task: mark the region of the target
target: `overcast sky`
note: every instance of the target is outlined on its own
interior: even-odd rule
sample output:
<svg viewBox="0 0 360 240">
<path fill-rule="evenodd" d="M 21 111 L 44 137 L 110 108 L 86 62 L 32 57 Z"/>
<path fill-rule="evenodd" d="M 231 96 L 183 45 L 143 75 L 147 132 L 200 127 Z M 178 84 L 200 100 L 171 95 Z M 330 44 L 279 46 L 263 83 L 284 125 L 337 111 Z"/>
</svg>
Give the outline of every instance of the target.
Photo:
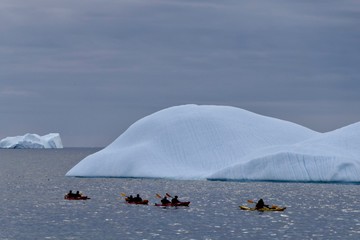
<svg viewBox="0 0 360 240">
<path fill-rule="evenodd" d="M 360 121 L 360 0 L 350 0 L 182 0 L 1 0 L 0 8 L 0 138 L 35 133 L 42 135 L 52 132 L 59 132 L 65 147 L 77 147 L 106 146 L 123 133 L 131 124 L 145 116 L 167 107 L 191 103 L 200 104 L 231 105 L 264 115 L 291 121 L 321 132 L 328 131 Z"/>
</svg>

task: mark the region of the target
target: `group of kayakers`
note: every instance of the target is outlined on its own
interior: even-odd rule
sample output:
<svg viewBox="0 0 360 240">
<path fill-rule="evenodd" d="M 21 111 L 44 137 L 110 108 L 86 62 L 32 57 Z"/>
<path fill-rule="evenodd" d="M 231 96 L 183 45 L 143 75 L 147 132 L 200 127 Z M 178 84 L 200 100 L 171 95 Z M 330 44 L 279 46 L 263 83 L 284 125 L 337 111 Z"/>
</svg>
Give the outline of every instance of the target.
<svg viewBox="0 0 360 240">
<path fill-rule="evenodd" d="M 70 198 L 74 198 L 81 197 L 82 196 L 80 192 L 78 191 L 75 192 L 77 193 L 73 193 L 71 189 L 67 194 L 66 196 Z"/>
<path fill-rule="evenodd" d="M 64 199 L 71 200 L 84 200 L 91 199 L 85 195 L 84 195 L 78 191 L 75 192 L 77 193 L 73 193 L 71 189 L 64 197 Z"/>
<path fill-rule="evenodd" d="M 166 205 L 170 204 L 175 205 L 177 205 L 184 202 L 182 202 L 180 201 L 177 195 L 173 197 L 167 193 L 165 194 L 163 198 L 158 194 L 156 194 L 158 198 L 162 198 L 161 200 L 161 204 Z M 122 196 L 125 197 L 125 201 L 128 203 L 139 204 L 147 204 L 148 202 L 148 200 L 143 200 L 140 196 L 140 194 L 136 194 L 136 197 L 132 197 L 134 196 L 132 195 L 127 196 L 125 193 L 121 193 Z M 73 191 L 71 190 L 65 195 L 65 199 L 78 199 L 80 200 L 84 196 L 78 191 L 75 193 L 71 192 Z M 172 199 L 170 201 L 168 198 L 168 197 Z M 86 195 L 86 199 L 90 199 L 87 197 Z"/>
<path fill-rule="evenodd" d="M 168 204 L 176 204 L 180 203 L 180 201 L 177 195 L 173 197 L 172 197 L 168 194 L 167 194 L 161 199 L 161 203 L 165 205 Z M 143 200 L 140 196 L 138 193 L 134 198 L 133 195 L 126 196 L 126 198 L 125 199 L 127 203 L 138 203 L 143 202 Z M 171 199 L 170 201 L 168 198 L 169 196 Z M 158 197 L 160 197 L 159 194 Z"/>
<path fill-rule="evenodd" d="M 168 193 L 161 199 L 161 203 L 165 205 L 168 204 L 177 204 L 181 202 L 176 194 L 173 198 L 172 196 L 171 202 L 168 198 L 169 197 L 171 197 Z M 140 196 L 140 194 L 137 194 L 136 197 L 133 197 L 133 195 L 130 195 L 125 198 L 126 202 L 131 203 L 139 203 L 143 202 L 143 200 Z M 66 195 L 66 197 L 71 198 L 78 198 L 82 196 L 82 194 L 78 191 L 75 192 L 77 193 L 73 193 L 71 189 Z M 256 204 L 255 208 L 257 209 L 261 209 L 265 207 L 269 209 L 269 205 L 266 205 L 263 200 L 264 199 L 260 199 Z"/>
<path fill-rule="evenodd" d="M 171 197 L 167 192 L 161 200 L 161 205 L 166 206 L 172 205 L 173 206 L 183 203 L 183 202 L 180 201 L 177 195 L 176 195 L 173 197 Z M 135 198 L 131 195 L 125 198 L 126 202 L 129 203 L 142 203 L 143 201 L 139 194 L 137 194 Z M 262 210 L 265 208 L 271 208 L 269 205 L 265 204 L 264 200 L 260 198 L 256 204 L 254 209 L 258 210 Z M 160 198 L 162 197 L 158 194 L 156 194 L 158 198 Z M 252 201 L 250 201 L 253 203 L 256 203 Z M 125 196 L 125 194 L 122 195 Z M 171 198 L 171 200 L 168 199 Z M 158 205 L 160 204 L 155 204 Z"/>
<path fill-rule="evenodd" d="M 163 198 L 161 195 L 157 194 L 155 195 L 159 198 L 161 198 L 161 204 L 154 204 L 157 206 L 188 206 L 190 202 L 181 202 L 176 194 L 173 198 L 170 194 L 166 193 Z M 122 193 L 120 194 L 125 197 L 125 201 L 128 203 L 135 204 L 148 204 L 148 200 L 143 200 L 140 196 L 140 194 L 136 194 L 136 197 L 133 197 L 133 195 L 126 196 L 126 194 Z M 74 199 L 76 200 L 91 199 L 86 196 L 84 196 L 78 191 L 77 190 L 74 194 L 71 189 L 65 196 L 65 199 L 70 199 L 70 200 Z M 263 199 L 259 199 L 253 209 L 255 210 L 274 209 L 279 209 L 277 208 L 273 208 L 275 207 L 274 205 L 271 207 L 265 203 Z M 251 200 L 248 200 L 248 202 L 253 203 L 255 203 Z M 168 199 L 171 198 L 171 200 Z M 246 207 L 243 208 L 246 209 Z"/>
<path fill-rule="evenodd" d="M 133 195 L 131 195 L 125 198 L 125 200 L 129 203 L 138 203 L 143 201 L 143 200 L 138 193 L 135 198 L 134 196 L 133 198 Z"/>
<path fill-rule="evenodd" d="M 180 199 L 179 201 L 178 196 L 174 196 L 171 200 L 171 201 L 168 199 L 166 195 L 161 199 L 161 203 L 165 205 L 165 204 L 169 204 L 169 203 L 173 204 L 177 204 L 180 203 Z"/>
</svg>

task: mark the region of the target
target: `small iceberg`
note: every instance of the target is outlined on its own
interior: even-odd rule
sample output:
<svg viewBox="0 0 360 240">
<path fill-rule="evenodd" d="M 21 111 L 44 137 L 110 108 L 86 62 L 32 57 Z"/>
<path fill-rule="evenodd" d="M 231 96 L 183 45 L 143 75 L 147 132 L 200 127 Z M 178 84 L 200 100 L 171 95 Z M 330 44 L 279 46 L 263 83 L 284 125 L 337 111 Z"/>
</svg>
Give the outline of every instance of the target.
<svg viewBox="0 0 360 240">
<path fill-rule="evenodd" d="M 0 148 L 13 149 L 38 149 L 47 148 L 45 149 L 54 148 L 63 148 L 62 142 L 59 133 L 52 133 L 42 136 L 37 135 L 39 134 L 31 134 L 29 133 L 22 136 L 7 137 L 1 140 L 0 141 Z"/>
</svg>

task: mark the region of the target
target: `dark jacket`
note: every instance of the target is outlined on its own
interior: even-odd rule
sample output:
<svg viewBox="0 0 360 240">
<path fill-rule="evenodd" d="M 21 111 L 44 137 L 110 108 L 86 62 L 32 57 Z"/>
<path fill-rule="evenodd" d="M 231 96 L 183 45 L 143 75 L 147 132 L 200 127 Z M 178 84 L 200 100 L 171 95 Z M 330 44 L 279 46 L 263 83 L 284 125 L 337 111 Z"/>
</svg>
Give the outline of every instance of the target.
<svg viewBox="0 0 360 240">
<path fill-rule="evenodd" d="M 138 193 L 137 196 L 134 198 L 134 202 L 142 202 L 142 199 L 139 195 Z"/>
<path fill-rule="evenodd" d="M 166 195 L 161 201 L 162 204 L 166 204 L 171 203 L 167 198 Z"/>
<path fill-rule="evenodd" d="M 176 204 L 180 202 L 178 199 L 178 196 L 176 196 L 172 199 L 171 203 L 174 204 Z"/>
<path fill-rule="evenodd" d="M 264 208 L 265 207 L 269 207 L 267 204 L 266 206 L 263 200 L 264 199 L 260 199 L 257 203 L 255 208 L 258 209 Z"/>
</svg>

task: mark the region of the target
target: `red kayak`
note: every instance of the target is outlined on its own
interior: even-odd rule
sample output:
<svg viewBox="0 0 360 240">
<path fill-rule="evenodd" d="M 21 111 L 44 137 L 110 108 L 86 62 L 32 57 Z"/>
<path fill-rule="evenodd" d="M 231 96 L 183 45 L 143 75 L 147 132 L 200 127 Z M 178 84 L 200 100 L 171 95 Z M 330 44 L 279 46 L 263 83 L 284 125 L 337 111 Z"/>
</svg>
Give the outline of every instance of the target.
<svg viewBox="0 0 360 240">
<path fill-rule="evenodd" d="M 64 199 L 69 200 L 85 200 L 90 199 L 89 197 L 85 196 L 72 196 L 66 195 L 65 194 Z"/>
<path fill-rule="evenodd" d="M 147 205 L 149 201 L 147 200 L 143 200 L 139 202 L 130 202 L 126 201 L 127 204 L 144 205 Z"/>
<path fill-rule="evenodd" d="M 155 206 L 162 206 L 166 207 L 169 206 L 173 207 L 182 206 L 189 206 L 190 202 L 181 202 L 177 203 L 170 203 L 164 204 L 160 203 L 162 204 L 155 203 Z"/>
</svg>

